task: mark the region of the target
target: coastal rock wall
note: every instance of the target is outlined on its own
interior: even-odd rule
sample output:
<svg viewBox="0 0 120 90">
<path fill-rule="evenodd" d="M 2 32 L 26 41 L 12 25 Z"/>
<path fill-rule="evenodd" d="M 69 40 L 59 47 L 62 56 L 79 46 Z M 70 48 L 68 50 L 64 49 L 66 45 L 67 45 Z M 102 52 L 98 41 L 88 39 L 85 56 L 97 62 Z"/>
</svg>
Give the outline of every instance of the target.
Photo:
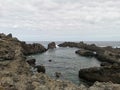
<svg viewBox="0 0 120 90">
<path fill-rule="evenodd" d="M 21 42 L 21 45 L 23 49 L 23 53 L 26 55 L 34 54 L 41 53 L 45 52 L 47 50 L 43 45 L 36 43 L 30 44 L 26 44 L 26 42 Z"/>
<path fill-rule="evenodd" d="M 90 54 L 90 52 L 93 52 L 94 53 L 95 51 L 96 55 L 92 55 L 91 53 L 92 56 L 97 58 L 99 60 L 103 62 L 104 61 L 112 63 L 120 63 L 120 48 L 113 48 L 109 46 L 105 47 L 99 47 L 94 44 L 88 45 L 90 44 L 86 44 L 82 42 L 78 43 L 72 42 L 65 42 L 61 44 L 58 45 L 61 47 L 75 47 L 80 49 L 84 49 L 84 53 L 84 57 L 86 53 L 87 55 L 88 53 L 87 54 L 88 50 Z M 78 53 L 76 54 L 83 55 L 81 52 L 82 51 L 83 51 L 83 50 L 80 50 L 76 51 Z M 86 49 L 86 52 L 85 51 Z"/>
<path fill-rule="evenodd" d="M 101 61 L 102 62 L 104 62 L 100 65 L 103 67 L 94 67 L 85 69 L 81 69 L 79 72 L 79 77 L 88 81 L 94 82 L 97 81 L 105 82 L 112 81 L 114 83 L 119 83 L 120 85 L 120 80 L 119 82 L 120 76 L 120 65 L 119 67 L 120 63 L 120 48 L 112 48 L 111 46 L 103 47 L 99 47 L 94 44 L 88 45 L 90 44 L 86 44 L 82 42 L 78 43 L 72 42 L 65 42 L 61 44 L 58 46 L 63 47 L 67 47 L 67 46 L 71 47 L 75 47 L 81 49 L 79 50 L 78 50 L 74 53 L 81 55 L 81 56 L 90 57 L 94 57 Z"/>
<path fill-rule="evenodd" d="M 120 66 L 118 64 L 114 64 L 114 65 L 105 66 L 101 67 L 96 67 L 85 69 L 81 69 L 79 72 L 79 77 L 92 82 L 98 81 L 105 82 L 109 82 L 110 81 L 114 83 L 119 83 L 120 85 Z"/>
<path fill-rule="evenodd" d="M 120 89 L 120 85 L 118 84 L 108 83 L 104 83 L 96 82 L 93 86 L 89 87 L 89 88 L 83 85 L 77 86 L 72 83 L 68 81 L 56 80 L 52 79 L 45 74 L 41 73 L 34 73 L 29 69 L 31 68 L 27 62 L 26 61 L 26 57 L 25 57 L 23 52 L 24 48 L 21 45 L 21 41 L 17 40 L 16 38 L 12 38 L 12 35 L 9 35 L 9 37 L 3 34 L 0 34 L 0 52 L 1 50 L 0 57 L 0 90 L 110 90 L 118 90 Z M 13 54 L 12 56 L 9 54 L 7 54 L 13 52 Z M 11 58 L 7 59 L 9 58 L 6 59 L 6 56 Z M 8 52 L 8 53 L 7 53 L 3 53 L 7 51 Z"/>
<path fill-rule="evenodd" d="M 30 67 L 28 63 L 27 64 L 26 59 L 24 55 L 23 50 L 24 49 L 21 45 L 21 42 L 17 40 L 18 41 L 11 39 L 13 38 L 7 38 L 7 36 L 3 34 L 4 38 L 1 38 L 0 41 L 3 41 L 0 44 L 0 49 L 2 52 L 0 54 L 2 56 L 3 52 L 7 50 L 12 50 L 13 53 L 14 51 L 14 55 L 9 60 L 5 58 L 6 56 L 0 57 L 1 61 L 0 59 L 0 90 L 80 90 L 80 87 L 78 87 L 70 82 L 66 81 L 56 80 L 54 80 L 50 78 L 45 74 L 41 73 L 37 73 L 37 72 L 33 74 L 33 73 L 30 69 Z M 8 48 L 10 49 L 7 49 Z"/>
<path fill-rule="evenodd" d="M 48 44 L 48 49 L 52 49 L 56 48 L 56 43 L 54 42 L 52 42 Z"/>
</svg>

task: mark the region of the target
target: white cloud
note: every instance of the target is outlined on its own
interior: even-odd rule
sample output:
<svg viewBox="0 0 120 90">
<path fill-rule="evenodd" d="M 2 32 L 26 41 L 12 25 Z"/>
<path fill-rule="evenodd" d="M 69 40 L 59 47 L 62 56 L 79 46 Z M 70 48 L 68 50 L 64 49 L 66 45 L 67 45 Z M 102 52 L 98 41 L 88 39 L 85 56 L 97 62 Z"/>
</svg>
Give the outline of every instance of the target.
<svg viewBox="0 0 120 90">
<path fill-rule="evenodd" d="M 120 34 L 120 30 L 119 32 L 120 26 L 120 2 L 119 0 L 113 1 L 115 0 L 0 0 L 0 28 L 19 28 L 26 29 L 43 30 L 47 30 L 51 32 L 61 33 L 60 35 L 64 35 L 63 33 L 68 33 L 69 31 L 69 34 L 64 34 L 67 35 L 75 35 L 79 36 L 80 35 L 84 37 L 83 35 L 95 34 L 99 37 L 104 34 L 105 35 L 107 34 L 102 32 L 107 32 L 110 34 L 115 34 L 113 36 Z M 111 33 L 109 33 L 109 30 L 112 30 Z M 1 32 L 5 30 L 0 30 Z M 70 30 L 68 31 L 66 32 L 66 30 Z M 59 31 L 62 30 L 63 32 Z M 108 36 L 109 37 L 111 35 L 108 35 Z M 113 33 L 116 32 L 118 33 Z"/>
</svg>

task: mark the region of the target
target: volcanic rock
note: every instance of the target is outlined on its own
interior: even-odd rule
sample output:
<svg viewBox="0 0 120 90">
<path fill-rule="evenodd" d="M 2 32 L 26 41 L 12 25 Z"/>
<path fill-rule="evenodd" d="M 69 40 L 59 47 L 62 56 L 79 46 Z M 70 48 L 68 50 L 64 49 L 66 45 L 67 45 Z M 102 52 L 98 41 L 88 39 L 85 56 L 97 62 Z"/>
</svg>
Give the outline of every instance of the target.
<svg viewBox="0 0 120 90">
<path fill-rule="evenodd" d="M 0 50 L 1 50 L 0 54 L 0 58 L 2 61 L 0 60 L 0 90 L 100 90 L 107 90 L 105 89 L 114 90 L 119 90 L 120 88 L 120 84 L 106 83 L 102 83 L 98 82 L 94 84 L 94 85 L 89 88 L 83 85 L 78 86 L 72 83 L 72 82 L 60 80 L 56 80 L 52 79 L 45 74 L 44 73 L 40 73 L 34 72 L 36 73 L 31 72 L 30 67 L 30 66 L 26 61 L 25 54 L 27 54 L 35 52 L 34 49 L 32 52 L 31 47 L 35 46 L 33 45 L 28 46 L 30 45 L 24 46 L 24 47 L 20 44 L 24 42 L 19 41 L 17 38 L 15 38 L 7 37 L 4 33 L 0 34 Z M 116 70 L 114 69 L 115 74 L 117 74 L 115 73 L 120 71 L 117 68 Z M 7 53 L 11 53 L 12 55 L 11 57 L 10 54 Z M 8 59 L 7 61 L 8 57 L 10 57 L 9 60 Z M 113 65 L 116 67 L 117 67 L 117 65 Z M 25 48 L 26 46 L 27 48 L 27 49 Z M 114 75 L 113 72 L 112 75 Z M 118 71 L 116 71 L 117 69 Z M 29 49 L 31 50 L 28 50 Z M 37 54 L 37 51 L 36 52 Z M 119 81 L 119 78 L 118 79 Z"/>
<path fill-rule="evenodd" d="M 90 44 L 86 44 L 82 42 L 77 43 L 75 42 L 65 42 L 61 44 L 58 45 L 61 47 L 75 47 L 81 49 L 89 50 L 89 52 L 92 51 L 91 53 L 88 54 L 92 54 L 92 52 L 95 52 L 94 55 L 95 53 L 97 54 L 92 56 L 96 56 L 94 57 L 103 62 L 116 63 L 120 63 L 120 48 L 113 48 L 109 46 L 105 47 L 99 47 L 94 44 L 88 45 Z M 78 55 L 80 51 L 76 51 L 76 52 Z M 87 54 L 86 56 L 88 56 Z"/>
<path fill-rule="evenodd" d="M 48 49 L 52 49 L 56 48 L 56 46 L 55 42 L 52 42 L 48 44 Z"/>
<path fill-rule="evenodd" d="M 26 61 L 28 62 L 27 63 L 32 66 L 34 67 L 35 65 L 36 59 L 30 59 Z"/>
<path fill-rule="evenodd" d="M 59 72 L 55 72 L 56 79 L 57 77 L 58 79 L 61 75 L 61 73 Z"/>
<path fill-rule="evenodd" d="M 46 69 L 45 71 L 45 66 L 41 65 L 37 65 L 33 68 L 37 68 L 37 72 L 38 72 L 41 73 L 39 72 L 45 73 Z"/>
<path fill-rule="evenodd" d="M 92 82 L 99 81 L 103 82 L 107 82 L 112 81 L 114 83 L 120 83 L 120 79 L 119 81 L 120 77 L 120 66 L 118 64 L 114 65 L 115 64 L 112 65 L 99 67 L 95 67 L 86 69 L 81 69 L 79 72 L 79 77 Z"/>
<path fill-rule="evenodd" d="M 47 49 L 42 45 L 37 43 L 29 44 L 24 43 L 26 42 L 21 42 L 21 45 L 23 49 L 23 53 L 26 55 L 34 54 L 41 53 L 45 52 Z"/>
<path fill-rule="evenodd" d="M 96 53 L 92 51 L 83 49 L 79 50 L 78 50 L 74 53 L 78 54 L 82 56 L 91 57 L 95 57 Z"/>
</svg>

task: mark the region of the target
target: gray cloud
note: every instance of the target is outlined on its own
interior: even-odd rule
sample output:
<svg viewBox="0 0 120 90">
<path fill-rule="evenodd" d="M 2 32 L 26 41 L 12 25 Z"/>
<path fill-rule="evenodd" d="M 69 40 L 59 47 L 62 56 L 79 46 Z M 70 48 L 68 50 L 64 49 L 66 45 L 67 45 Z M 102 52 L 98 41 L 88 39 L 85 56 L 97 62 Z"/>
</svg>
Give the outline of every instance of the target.
<svg viewBox="0 0 120 90">
<path fill-rule="evenodd" d="M 63 37 L 67 39 L 66 40 L 70 39 L 76 40 L 76 38 L 82 40 L 103 40 L 103 35 L 106 40 L 116 40 L 116 36 L 117 38 L 119 33 L 120 35 L 120 2 L 119 0 L 113 1 L 115 0 L 0 0 L 0 24 L 1 32 L 5 32 L 6 33 L 11 31 L 12 32 L 17 36 L 18 36 L 23 39 L 28 40 L 28 37 L 34 37 L 35 39 L 41 35 L 45 41 L 50 39 L 50 40 L 54 39 L 53 34 L 55 34 L 55 37 L 59 39 Z M 26 32 L 23 35 L 28 33 L 29 31 L 29 36 L 23 36 L 18 34 L 17 32 Z M 113 39 L 111 39 L 111 36 L 113 36 Z M 38 36 L 37 32 L 38 33 L 40 34 Z M 71 39 L 70 35 L 71 36 L 73 37 Z M 17 31 L 20 30 L 22 31 Z M 38 31 L 41 30 L 43 31 Z M 37 33 L 32 33 L 35 32 Z M 48 37 L 50 38 L 45 38 Z"/>
</svg>

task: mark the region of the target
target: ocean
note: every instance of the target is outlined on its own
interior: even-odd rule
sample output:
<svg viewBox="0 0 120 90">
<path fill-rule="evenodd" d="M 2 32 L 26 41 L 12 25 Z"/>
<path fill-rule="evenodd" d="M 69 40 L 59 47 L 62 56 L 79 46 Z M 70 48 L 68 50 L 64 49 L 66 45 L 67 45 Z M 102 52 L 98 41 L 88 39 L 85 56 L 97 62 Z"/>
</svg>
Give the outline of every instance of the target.
<svg viewBox="0 0 120 90">
<path fill-rule="evenodd" d="M 61 73 L 61 77 L 58 79 L 64 80 L 68 80 L 78 85 L 82 83 L 83 83 L 82 80 L 79 79 L 78 74 L 79 70 L 84 68 L 95 67 L 99 67 L 101 62 L 96 59 L 97 58 L 90 57 L 86 57 L 80 56 L 76 54 L 75 53 L 76 49 L 77 51 L 78 49 L 79 48 L 59 47 L 55 49 L 51 49 L 44 53 L 40 54 L 32 55 L 28 56 L 28 58 L 35 58 L 36 60 L 36 64 L 39 65 L 44 65 L 46 69 L 46 74 L 52 78 L 56 79 L 55 74 L 55 72 L 59 72 Z M 105 46 L 120 47 L 120 42 L 110 42 L 112 41 L 108 42 L 95 42 L 91 41 L 93 42 L 86 42 L 84 43 L 92 44 L 94 43 L 95 44 L 102 47 Z M 45 46 L 46 48 L 48 44 L 49 43 L 51 42 L 40 41 L 42 42 L 26 42 L 29 43 L 39 43 Z M 63 42 L 56 42 L 57 45 Z M 50 63 L 49 60 L 52 60 Z"/>
</svg>

